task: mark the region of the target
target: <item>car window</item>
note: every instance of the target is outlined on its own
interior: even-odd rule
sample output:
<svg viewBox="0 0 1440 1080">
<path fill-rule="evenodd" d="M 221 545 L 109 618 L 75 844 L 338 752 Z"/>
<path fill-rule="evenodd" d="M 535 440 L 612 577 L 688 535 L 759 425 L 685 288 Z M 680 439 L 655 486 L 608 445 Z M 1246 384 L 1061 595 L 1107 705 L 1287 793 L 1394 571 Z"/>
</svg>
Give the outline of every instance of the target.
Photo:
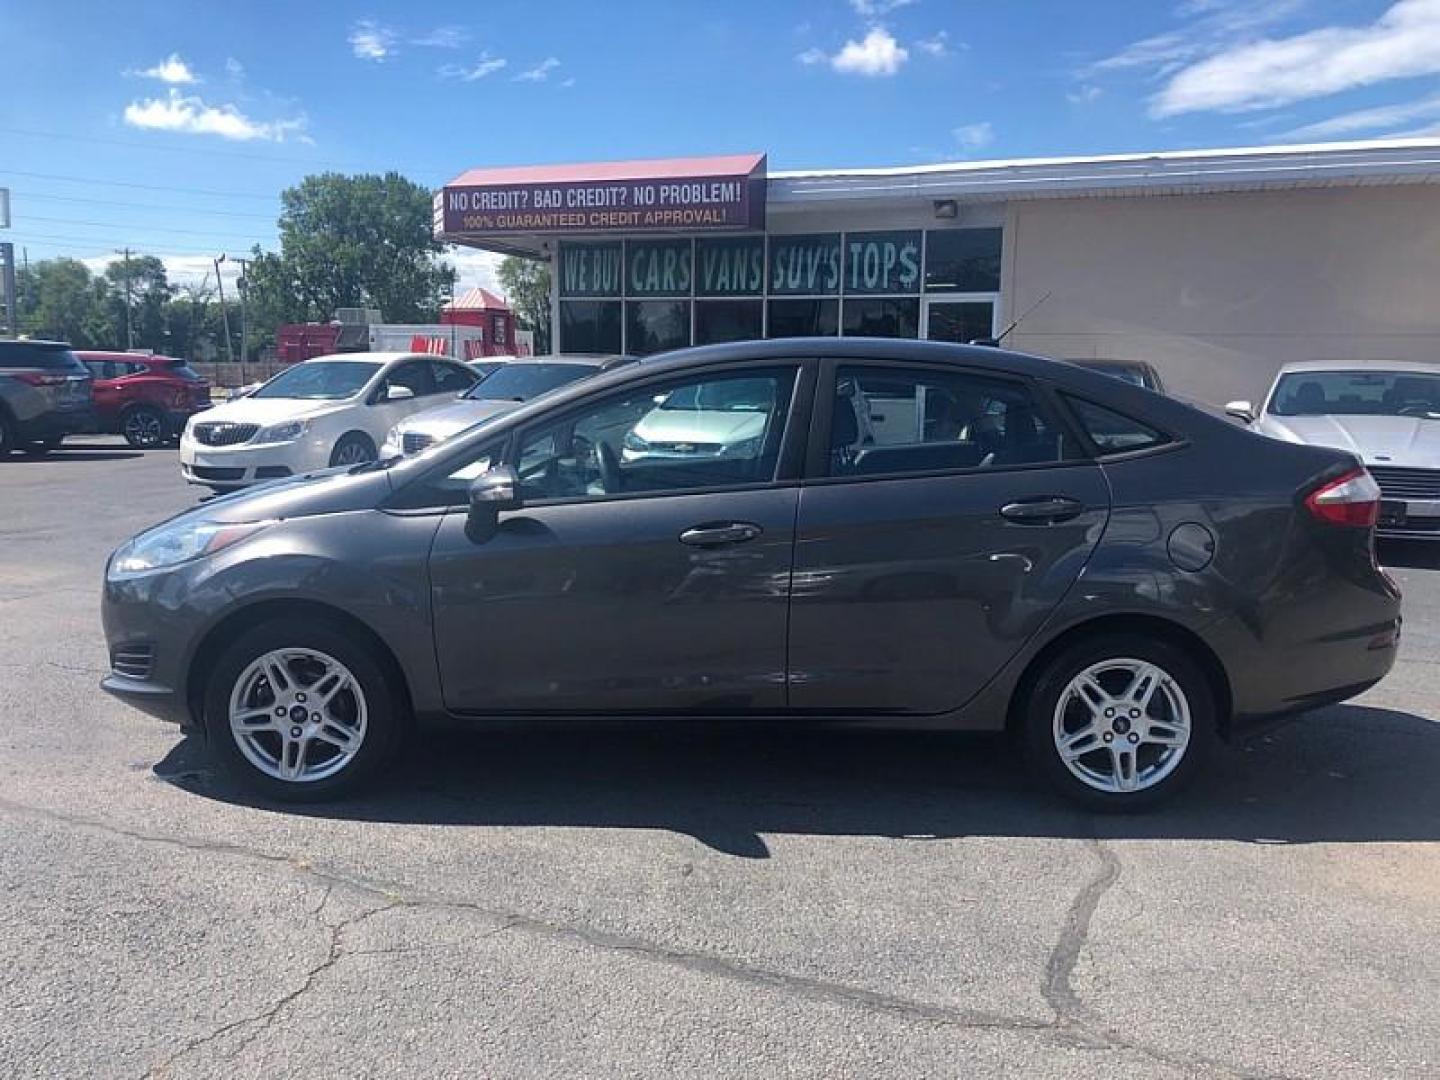
<svg viewBox="0 0 1440 1080">
<path fill-rule="evenodd" d="M 277 375 L 250 395 L 256 399 L 280 398 L 314 400 L 339 400 L 351 397 L 358 393 L 375 374 L 381 365 L 373 361 L 323 361 L 298 363 Z"/>
<path fill-rule="evenodd" d="M 409 388 L 416 397 L 423 397 L 435 392 L 430 370 L 431 364 L 427 361 L 408 361 L 400 364 L 390 371 L 382 382 L 379 397 L 383 402 L 390 386 L 401 386 Z"/>
<path fill-rule="evenodd" d="M 1066 395 L 1066 399 L 1080 423 L 1102 454 L 1130 452 L 1160 446 L 1172 441 L 1167 435 L 1144 423 L 1107 407 Z"/>
<path fill-rule="evenodd" d="M 0 369 L 11 368 L 35 368 L 83 374 L 84 363 L 70 350 L 61 346 L 36 344 L 25 342 L 6 342 L 0 349 Z"/>
<path fill-rule="evenodd" d="M 829 461 L 829 475 L 842 476 L 915 473 L 1053 462 L 1076 456 L 1075 449 L 1040 407 L 1029 388 L 1022 383 L 963 372 L 951 372 L 928 368 L 875 368 L 841 366 L 837 372 Z"/>
<path fill-rule="evenodd" d="M 696 489 L 765 482 L 773 478 L 795 375 L 793 367 L 734 375 L 707 375 L 629 390 L 584 407 L 559 420 L 540 424 L 522 433 L 517 460 L 522 496 L 528 500 L 583 498 Z"/>
<path fill-rule="evenodd" d="M 115 377 L 115 365 L 113 361 L 89 360 L 83 362 L 94 379 L 110 379 Z"/>
<path fill-rule="evenodd" d="M 506 365 L 493 373 L 472 388 L 467 397 L 476 400 L 502 400 L 527 401 L 572 382 L 597 374 L 601 369 L 596 365 L 590 364 L 539 362 L 522 362 Z"/>
<path fill-rule="evenodd" d="M 1372 370 L 1310 371 L 1287 374 L 1281 377 L 1270 400 L 1268 411 L 1277 416 L 1333 415 L 1407 416 L 1432 419 L 1440 418 L 1440 375 L 1423 372 Z"/>
<path fill-rule="evenodd" d="M 457 365 L 434 360 L 432 364 L 432 375 L 434 382 L 434 393 L 455 395 L 469 388 L 477 379 L 477 375 L 471 371 Z"/>
</svg>

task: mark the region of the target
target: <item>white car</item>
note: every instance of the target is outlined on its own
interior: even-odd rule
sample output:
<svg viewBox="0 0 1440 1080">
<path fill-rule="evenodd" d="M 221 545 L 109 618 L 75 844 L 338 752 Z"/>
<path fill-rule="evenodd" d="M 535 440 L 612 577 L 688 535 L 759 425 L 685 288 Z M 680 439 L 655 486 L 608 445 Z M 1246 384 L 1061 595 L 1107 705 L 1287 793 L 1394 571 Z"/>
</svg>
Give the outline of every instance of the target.
<svg viewBox="0 0 1440 1080">
<path fill-rule="evenodd" d="M 374 460 L 386 435 L 402 418 L 465 392 L 478 380 L 478 373 L 466 365 L 443 357 L 404 353 L 358 353 L 317 357 L 285 370 L 248 395 L 198 414 L 184 429 L 180 445 L 181 470 L 188 482 L 223 490 L 334 466 L 353 465 Z"/>
<path fill-rule="evenodd" d="M 1379 535 L 1440 540 L 1440 365 L 1396 362 L 1373 365 L 1326 361 L 1289 364 L 1280 371 L 1260 411 L 1247 401 L 1229 402 L 1226 412 L 1248 424 L 1251 430 L 1280 440 L 1345 449 L 1359 457 L 1380 486 L 1382 499 L 1377 530 Z"/>
</svg>

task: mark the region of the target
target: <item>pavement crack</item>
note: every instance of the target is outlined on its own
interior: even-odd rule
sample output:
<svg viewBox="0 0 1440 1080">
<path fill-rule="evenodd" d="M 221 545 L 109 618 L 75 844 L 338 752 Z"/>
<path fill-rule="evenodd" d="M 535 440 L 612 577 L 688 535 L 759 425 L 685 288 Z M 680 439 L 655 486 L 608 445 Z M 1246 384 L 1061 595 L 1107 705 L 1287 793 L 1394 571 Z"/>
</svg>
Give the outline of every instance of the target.
<svg viewBox="0 0 1440 1080">
<path fill-rule="evenodd" d="M 1093 917 L 1102 898 L 1120 878 L 1122 870 L 1118 857 L 1097 838 L 1092 837 L 1087 841 L 1099 863 L 1096 873 L 1079 889 L 1067 912 L 1061 933 L 1047 961 L 1042 995 L 1053 1010 L 1059 1026 L 1079 1026 L 1091 1016 L 1073 988 L 1072 976 L 1082 950 L 1087 942 Z"/>
</svg>

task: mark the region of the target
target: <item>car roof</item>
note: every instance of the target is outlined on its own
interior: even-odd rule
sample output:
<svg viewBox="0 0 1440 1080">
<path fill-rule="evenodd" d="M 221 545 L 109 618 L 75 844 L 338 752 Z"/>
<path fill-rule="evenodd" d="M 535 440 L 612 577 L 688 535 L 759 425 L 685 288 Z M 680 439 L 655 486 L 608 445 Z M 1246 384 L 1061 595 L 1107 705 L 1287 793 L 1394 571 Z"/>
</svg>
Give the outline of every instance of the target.
<svg viewBox="0 0 1440 1080">
<path fill-rule="evenodd" d="M 352 361 L 357 361 L 384 365 L 404 360 L 419 359 L 442 360 L 459 363 L 450 357 L 423 353 L 407 352 L 388 352 L 374 351 L 372 352 L 355 352 L 327 354 L 310 358 L 299 363 L 309 364 Z"/>
<path fill-rule="evenodd" d="M 1105 358 L 1065 358 L 1064 362 L 1091 369 L 1102 369 L 1113 368 L 1139 370 L 1151 370 L 1151 366 L 1147 361 Z"/>
<path fill-rule="evenodd" d="M 113 350 L 75 350 L 77 356 L 83 360 L 88 359 L 119 360 L 142 363 L 149 362 L 156 362 L 164 364 L 185 363 L 183 359 L 162 354 L 144 353 L 135 353 Z"/>
<path fill-rule="evenodd" d="M 1434 374 L 1440 374 L 1440 364 L 1420 361 L 1345 360 L 1316 360 L 1287 363 L 1281 368 L 1278 375 L 1301 372 L 1354 371 L 1397 372 L 1414 372 Z"/>
<path fill-rule="evenodd" d="M 659 354 L 643 359 L 639 364 L 648 368 L 682 369 L 734 359 L 749 359 L 755 361 L 823 357 L 837 359 L 876 359 L 892 361 L 948 362 L 995 371 L 1040 376 L 1053 371 L 1054 360 L 986 345 L 968 345 L 912 339 L 853 337 L 795 337 L 737 342 L 687 348 Z"/>
<path fill-rule="evenodd" d="M 0 339 L 0 347 L 42 347 L 47 348 L 70 349 L 71 345 L 67 342 L 44 339 Z"/>
<path fill-rule="evenodd" d="M 604 370 L 624 364 L 636 362 L 637 357 L 621 354 L 558 354 L 538 356 L 517 357 L 506 362 L 502 362 L 502 366 L 511 366 L 537 364 L 566 364 L 580 366 L 591 366 Z M 483 362 L 486 358 L 482 358 L 476 362 Z"/>
</svg>

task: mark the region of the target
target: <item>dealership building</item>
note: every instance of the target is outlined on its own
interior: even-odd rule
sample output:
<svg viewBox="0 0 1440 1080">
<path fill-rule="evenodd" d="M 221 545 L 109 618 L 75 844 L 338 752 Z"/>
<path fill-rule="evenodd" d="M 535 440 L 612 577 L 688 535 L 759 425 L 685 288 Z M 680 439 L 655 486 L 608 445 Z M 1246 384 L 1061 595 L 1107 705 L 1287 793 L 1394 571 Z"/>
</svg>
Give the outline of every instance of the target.
<svg viewBox="0 0 1440 1080">
<path fill-rule="evenodd" d="M 1057 357 L 1147 361 L 1175 392 L 1213 401 L 1260 395 L 1280 364 L 1297 360 L 1440 360 L 1440 141 L 1400 141 L 767 173 L 764 154 L 575 165 L 471 169 L 435 194 L 435 232 L 444 242 L 543 259 L 552 264 L 555 351 L 648 353 L 687 345 L 759 337 L 842 334 L 968 341 L 1004 333 L 1005 346 Z"/>
</svg>

